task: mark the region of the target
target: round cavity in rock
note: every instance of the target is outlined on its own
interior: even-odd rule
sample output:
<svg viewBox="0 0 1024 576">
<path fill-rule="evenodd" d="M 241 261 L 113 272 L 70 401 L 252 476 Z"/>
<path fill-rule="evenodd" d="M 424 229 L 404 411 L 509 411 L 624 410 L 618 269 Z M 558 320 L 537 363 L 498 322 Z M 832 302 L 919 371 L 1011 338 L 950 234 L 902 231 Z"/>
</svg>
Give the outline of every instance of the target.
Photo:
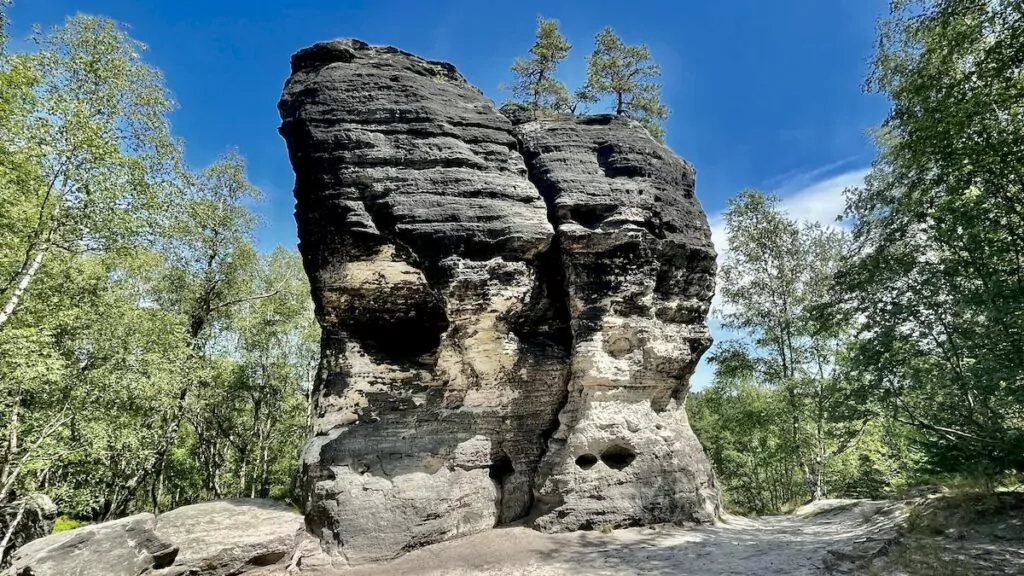
<svg viewBox="0 0 1024 576">
<path fill-rule="evenodd" d="M 634 351 L 635 343 L 629 338 L 622 336 L 623 337 L 612 338 L 604 342 L 604 351 L 614 358 L 619 359 Z"/>
<path fill-rule="evenodd" d="M 598 461 L 598 457 L 593 454 L 586 453 L 588 454 L 583 454 L 576 458 L 575 462 L 577 466 L 584 470 L 587 470 L 593 467 Z"/>
<path fill-rule="evenodd" d="M 617 445 L 613 445 L 603 450 L 600 456 L 601 461 L 611 468 L 617 470 L 621 470 L 629 466 L 634 460 L 636 456 L 634 452 L 628 448 Z"/>
</svg>

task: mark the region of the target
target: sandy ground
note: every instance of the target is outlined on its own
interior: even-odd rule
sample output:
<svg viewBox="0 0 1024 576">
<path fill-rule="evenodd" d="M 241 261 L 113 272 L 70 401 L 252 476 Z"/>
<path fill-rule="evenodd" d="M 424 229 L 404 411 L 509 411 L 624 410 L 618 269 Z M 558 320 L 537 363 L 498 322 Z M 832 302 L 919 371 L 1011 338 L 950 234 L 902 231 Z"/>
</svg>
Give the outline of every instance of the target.
<svg viewBox="0 0 1024 576">
<path fill-rule="evenodd" d="M 617 530 L 609 534 L 594 532 L 544 534 L 521 527 L 504 528 L 421 549 L 388 563 L 360 567 L 343 571 L 344 576 L 481 575 L 643 575 L 647 576 L 748 575 L 808 575 L 825 573 L 824 561 L 828 550 L 861 544 L 880 538 L 888 522 L 878 512 L 884 504 L 867 502 L 848 505 L 834 502 L 824 507 L 833 511 L 801 510 L 804 515 L 817 514 L 812 517 L 790 516 L 759 518 L 729 517 L 716 525 L 687 528 L 663 526 Z"/>
</svg>

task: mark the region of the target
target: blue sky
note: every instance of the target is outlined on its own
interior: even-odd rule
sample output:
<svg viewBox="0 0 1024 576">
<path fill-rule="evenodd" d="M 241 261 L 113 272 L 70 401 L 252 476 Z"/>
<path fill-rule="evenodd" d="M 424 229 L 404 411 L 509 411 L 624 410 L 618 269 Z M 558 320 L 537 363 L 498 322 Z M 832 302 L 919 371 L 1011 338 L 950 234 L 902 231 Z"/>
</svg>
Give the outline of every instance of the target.
<svg viewBox="0 0 1024 576">
<path fill-rule="evenodd" d="M 51 25 L 78 11 L 108 16 L 130 25 L 131 34 L 149 45 L 148 59 L 162 70 L 181 107 L 174 115 L 174 129 L 187 142 L 189 162 L 201 167 L 233 146 L 248 158 L 250 179 L 264 190 L 266 201 L 258 208 L 264 222 L 258 237 L 263 249 L 296 244 L 291 195 L 292 174 L 278 128 L 276 104 L 288 72 L 289 54 L 316 41 L 338 37 L 357 37 L 375 44 L 392 44 L 426 57 L 450 61 L 472 82 L 498 102 L 507 96 L 498 89 L 513 58 L 530 49 L 537 15 L 557 18 L 574 48 L 561 76 L 571 87 L 583 79 L 585 55 L 592 49 L 593 34 L 611 24 L 627 43 L 646 43 L 663 69 L 663 99 L 673 112 L 666 124 L 668 145 L 698 167 L 697 192 L 715 226 L 726 199 L 745 186 L 780 192 L 793 215 L 830 220 L 841 208 L 841 189 L 860 180 L 875 151 L 864 131 L 880 123 L 888 107 L 883 98 L 861 92 L 875 38 L 875 20 L 884 13 L 889 0 L 566 0 L 562 1 L 414 0 L 17 0 L 11 12 L 14 38 L 27 36 L 33 23 Z M 696 381 L 705 382 L 710 374 L 703 368 Z"/>
</svg>

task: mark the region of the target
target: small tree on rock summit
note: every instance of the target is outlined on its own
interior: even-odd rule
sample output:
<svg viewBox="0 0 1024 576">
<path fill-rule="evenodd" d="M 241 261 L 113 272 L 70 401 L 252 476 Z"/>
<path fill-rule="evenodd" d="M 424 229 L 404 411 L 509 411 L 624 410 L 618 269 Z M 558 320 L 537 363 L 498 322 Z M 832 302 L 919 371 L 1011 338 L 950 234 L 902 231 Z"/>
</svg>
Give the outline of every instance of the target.
<svg viewBox="0 0 1024 576">
<path fill-rule="evenodd" d="M 656 122 L 667 118 L 669 110 L 660 100 L 661 85 L 653 81 L 661 75 L 660 66 L 652 61 L 649 49 L 646 45 L 626 45 L 611 27 L 606 27 L 596 35 L 594 52 L 588 57 L 588 79 L 584 92 L 596 98 L 607 95 L 614 97 L 615 114 L 634 117 L 646 126 L 652 135 L 661 142 L 664 138 L 664 129 Z"/>
<path fill-rule="evenodd" d="M 563 35 L 558 31 L 558 20 L 539 17 L 535 43 L 530 50 L 530 56 L 526 58 L 517 57 L 511 68 L 514 78 L 512 84 L 502 85 L 503 89 L 511 91 L 515 100 L 526 105 L 535 112 L 540 109 L 553 110 L 569 107 L 566 103 L 570 101 L 569 93 L 564 84 L 555 78 L 555 72 L 558 66 L 567 56 L 571 46 Z"/>
</svg>

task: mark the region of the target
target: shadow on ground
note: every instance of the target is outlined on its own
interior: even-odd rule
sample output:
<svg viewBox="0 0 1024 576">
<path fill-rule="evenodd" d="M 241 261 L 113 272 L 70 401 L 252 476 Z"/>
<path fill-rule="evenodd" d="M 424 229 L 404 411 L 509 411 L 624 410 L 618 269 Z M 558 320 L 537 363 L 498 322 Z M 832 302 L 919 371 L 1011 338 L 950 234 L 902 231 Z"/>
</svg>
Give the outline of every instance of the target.
<svg viewBox="0 0 1024 576">
<path fill-rule="evenodd" d="M 857 507 L 806 518 L 791 516 L 754 519 L 731 517 L 715 526 L 674 527 L 664 526 L 618 530 L 611 533 L 581 532 L 562 534 L 543 534 L 521 527 L 500 529 L 415 551 L 392 562 L 345 571 L 345 575 L 408 576 L 421 574 L 455 576 L 475 574 L 498 575 L 583 575 L 708 576 L 765 574 L 798 576 L 824 573 L 829 549 L 880 540 L 896 520 L 880 512 L 882 503 L 865 503 Z"/>
</svg>

